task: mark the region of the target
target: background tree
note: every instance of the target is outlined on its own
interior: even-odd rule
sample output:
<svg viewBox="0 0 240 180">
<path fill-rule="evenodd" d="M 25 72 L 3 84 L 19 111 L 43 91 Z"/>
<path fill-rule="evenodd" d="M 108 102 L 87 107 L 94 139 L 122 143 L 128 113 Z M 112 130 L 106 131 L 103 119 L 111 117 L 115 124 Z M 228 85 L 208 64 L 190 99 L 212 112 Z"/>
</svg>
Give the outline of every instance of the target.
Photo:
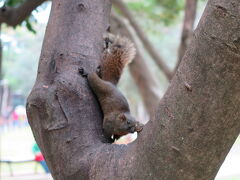
<svg viewBox="0 0 240 180">
<path fill-rule="evenodd" d="M 23 23 L 27 28 L 30 31 L 34 33 L 36 33 L 36 32 L 32 26 L 32 22 L 36 20 L 32 14 L 33 9 L 34 10 L 46 0 L 5 0 L 3 5 L 0 9 L 0 26 L 1 28 L 2 23 L 6 23 L 9 26 L 15 27 Z M 2 79 L 2 49 L 1 47 L 0 65 L 0 75 L 1 75 L 0 79 Z"/>
<path fill-rule="evenodd" d="M 185 14 L 182 33 L 181 42 L 179 49 L 179 55 L 177 64 L 173 73 L 162 58 L 150 42 L 146 36 L 142 29 L 135 20 L 132 14 L 126 5 L 120 0 L 112 0 L 113 3 L 129 21 L 129 25 L 123 22 L 119 16 L 112 19 L 118 24 L 115 28 L 115 33 L 117 30 L 117 34 L 123 34 L 133 40 L 134 38 L 130 31 L 128 26 L 132 26 L 139 38 L 142 44 L 153 59 L 166 76 L 169 81 L 175 72 L 186 50 L 187 46 L 190 42 L 193 31 L 194 20 L 195 22 L 197 0 L 187 0 L 185 7 Z M 146 108 L 150 115 L 154 111 L 156 106 L 159 101 L 159 95 L 156 94 L 157 85 L 153 76 L 149 70 L 147 66 L 143 57 L 139 51 L 140 45 L 135 41 L 136 46 L 138 46 L 137 55 L 134 62 L 130 66 L 130 71 L 137 85 L 138 86 Z M 154 20 L 156 18 L 156 14 L 152 14 L 156 5 L 160 4 L 163 9 L 157 19 L 162 21 L 166 24 L 170 24 L 176 17 L 178 15 L 182 5 L 182 1 L 161 1 L 161 3 L 157 1 L 150 1 L 149 5 L 147 8 L 141 4 L 137 3 L 137 6 L 134 6 L 134 3 L 130 3 L 130 6 L 137 7 L 136 9 L 144 9 L 144 12 L 151 12 L 147 14 L 153 15 L 152 16 Z M 146 71 L 146 74 L 141 73 Z M 174 6 L 170 5 L 174 4 Z"/>
<path fill-rule="evenodd" d="M 36 21 L 36 20 L 32 14 L 33 9 L 34 10 L 45 1 L 43 0 L 5 0 L 0 2 L 3 5 L 0 9 L 0 33 L 1 35 L 2 25 L 4 23 L 8 24 L 7 25 L 15 28 L 16 26 L 22 24 L 20 25 L 26 26 L 26 28 L 30 31 L 34 33 L 36 33 L 36 32 L 32 26 L 32 23 Z M 2 101 L 4 101 L 3 94 L 7 92 L 4 91 L 4 81 L 1 80 L 5 79 L 3 77 L 3 52 L 2 54 L 3 49 L 2 40 L 2 36 L 0 39 L 0 116 L 3 111 L 6 111 L 2 105 L 7 103 Z M 20 73 L 21 75 L 21 71 L 20 69 Z M 5 100 L 7 100 L 6 97 Z"/>
<path fill-rule="evenodd" d="M 34 135 L 44 154 L 55 179 L 167 179 L 189 179 L 210 180 L 214 178 L 226 155 L 240 131 L 239 110 L 240 106 L 239 95 L 239 65 L 240 13 L 238 9 L 240 2 L 236 0 L 210 0 L 199 24 L 194 34 L 193 39 L 165 95 L 159 104 L 155 115 L 145 127 L 143 131 L 135 142 L 127 146 L 120 146 L 106 143 L 106 139 L 102 135 L 101 122 L 102 118 L 100 109 L 85 80 L 78 73 L 78 68 L 83 67 L 88 72 L 96 70 L 101 55 L 102 33 L 108 29 L 111 2 L 103 0 L 66 1 L 62 0 L 53 0 L 52 10 L 46 33 L 39 65 L 37 81 L 28 99 L 27 112 Z"/>
</svg>

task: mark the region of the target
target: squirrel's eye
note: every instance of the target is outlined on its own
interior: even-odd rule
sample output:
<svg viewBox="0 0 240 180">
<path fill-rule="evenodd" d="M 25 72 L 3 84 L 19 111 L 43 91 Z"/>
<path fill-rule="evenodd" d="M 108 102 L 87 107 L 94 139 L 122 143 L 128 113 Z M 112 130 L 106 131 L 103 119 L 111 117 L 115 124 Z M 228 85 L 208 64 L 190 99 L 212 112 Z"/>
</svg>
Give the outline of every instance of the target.
<svg viewBox="0 0 240 180">
<path fill-rule="evenodd" d="M 114 47 L 121 48 L 123 47 L 119 44 L 118 44 Z"/>
</svg>

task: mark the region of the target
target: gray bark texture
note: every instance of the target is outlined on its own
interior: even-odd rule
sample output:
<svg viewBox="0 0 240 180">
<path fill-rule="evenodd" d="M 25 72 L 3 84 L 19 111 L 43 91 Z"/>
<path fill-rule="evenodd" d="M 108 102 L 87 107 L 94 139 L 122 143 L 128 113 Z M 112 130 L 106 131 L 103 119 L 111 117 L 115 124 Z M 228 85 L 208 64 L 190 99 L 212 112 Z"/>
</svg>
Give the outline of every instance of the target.
<svg viewBox="0 0 240 180">
<path fill-rule="evenodd" d="M 69 180 L 90 179 L 100 180 L 107 179 L 114 180 L 119 179 L 194 180 L 213 180 L 218 170 L 240 131 L 240 49 L 240 0 L 209 0 L 202 18 L 195 32 L 191 43 L 166 93 L 160 102 L 155 115 L 144 128 L 136 141 L 128 145 L 116 145 L 107 143 L 102 134 L 102 114 L 99 106 L 85 79 L 78 75 L 78 68 L 83 66 L 88 72 L 95 71 L 99 63 L 102 47 L 102 34 L 108 27 L 110 12 L 110 0 L 54 0 L 40 59 L 37 80 L 28 99 L 27 110 L 29 121 L 35 137 L 45 157 L 54 179 L 65 179 Z"/>
</svg>

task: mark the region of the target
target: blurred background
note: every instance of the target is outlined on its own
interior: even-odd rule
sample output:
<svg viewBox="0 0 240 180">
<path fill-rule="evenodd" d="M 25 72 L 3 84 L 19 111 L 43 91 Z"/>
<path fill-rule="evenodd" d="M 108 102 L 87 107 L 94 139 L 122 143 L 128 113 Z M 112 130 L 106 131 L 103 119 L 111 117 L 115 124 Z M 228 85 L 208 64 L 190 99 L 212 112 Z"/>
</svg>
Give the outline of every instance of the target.
<svg viewBox="0 0 240 180">
<path fill-rule="evenodd" d="M 51 1 L 35 0 L 35 5 L 32 0 L 0 0 L 0 112 L 0 179 L 7 179 L 11 180 L 28 179 L 52 179 L 44 160 L 33 136 L 27 120 L 25 106 L 27 96 L 30 92 L 36 78 L 38 62 L 45 30 L 47 23 L 51 7 Z M 131 110 L 138 120 L 144 123 L 148 121 L 151 116 L 153 110 L 166 90 L 171 79 L 191 39 L 193 31 L 196 27 L 206 4 L 205 0 L 128 0 L 123 1 L 119 0 L 113 0 L 113 10 L 111 20 L 111 31 L 128 37 L 136 44 L 137 52 L 136 60 L 128 68 L 121 79 L 119 86 L 128 99 L 131 106 Z M 215 180 L 240 180 L 240 138 L 238 138 L 232 148 L 221 168 Z M 20 13 L 15 19 L 10 15 L 13 11 Z"/>
</svg>

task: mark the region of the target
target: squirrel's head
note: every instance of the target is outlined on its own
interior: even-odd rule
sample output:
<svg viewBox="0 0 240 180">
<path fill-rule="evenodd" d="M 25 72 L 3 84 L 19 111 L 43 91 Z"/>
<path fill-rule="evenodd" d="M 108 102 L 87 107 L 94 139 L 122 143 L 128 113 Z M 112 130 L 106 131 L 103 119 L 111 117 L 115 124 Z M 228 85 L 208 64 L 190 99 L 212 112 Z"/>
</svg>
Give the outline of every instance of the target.
<svg viewBox="0 0 240 180">
<path fill-rule="evenodd" d="M 132 117 L 130 113 L 120 113 L 117 117 L 117 121 L 115 122 L 118 122 L 117 128 L 115 129 L 116 133 L 116 135 L 121 135 L 119 136 L 125 135 L 129 133 L 134 133 L 136 130 L 137 122 L 133 116 Z"/>
</svg>

